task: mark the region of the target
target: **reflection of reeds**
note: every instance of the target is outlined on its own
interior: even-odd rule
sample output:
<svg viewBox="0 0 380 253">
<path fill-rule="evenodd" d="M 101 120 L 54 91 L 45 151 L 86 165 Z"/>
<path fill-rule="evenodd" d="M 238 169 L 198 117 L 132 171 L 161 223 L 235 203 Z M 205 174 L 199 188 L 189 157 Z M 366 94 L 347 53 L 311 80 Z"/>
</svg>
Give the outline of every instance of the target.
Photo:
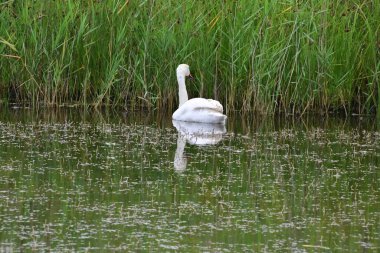
<svg viewBox="0 0 380 253">
<path fill-rule="evenodd" d="M 198 80 L 188 87 L 191 95 L 200 95 L 217 98 L 229 109 L 257 110 L 263 112 L 287 111 L 291 113 L 317 109 L 323 111 L 330 108 L 363 113 L 374 111 L 379 105 L 379 28 L 380 4 L 369 1 L 332 2 L 328 4 L 324 2 L 307 1 L 296 5 L 277 1 L 235 1 L 201 2 L 190 0 L 185 4 L 175 1 L 60 1 L 38 2 L 28 0 L 24 1 L 8 1 L 0 5 L 0 88 L 3 99 L 8 100 L 50 104 L 74 103 L 100 105 L 107 104 L 128 106 L 139 104 L 157 107 L 173 108 L 176 104 L 177 90 L 174 71 L 177 64 L 183 62 L 189 63 Z"/>
</svg>

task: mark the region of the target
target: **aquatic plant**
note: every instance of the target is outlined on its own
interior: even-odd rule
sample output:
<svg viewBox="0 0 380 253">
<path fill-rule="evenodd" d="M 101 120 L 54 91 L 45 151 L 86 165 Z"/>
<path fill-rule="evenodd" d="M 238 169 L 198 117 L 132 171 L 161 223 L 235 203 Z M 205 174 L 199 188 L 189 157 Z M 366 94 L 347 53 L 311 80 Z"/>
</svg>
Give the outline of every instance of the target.
<svg viewBox="0 0 380 253">
<path fill-rule="evenodd" d="M 213 2 L 189 0 L 184 2 L 172 1 L 125 1 L 117 0 L 95 1 L 10 1 L 0 3 L 0 82 L 1 100 L 6 101 L 53 105 L 69 104 L 128 106 L 141 105 L 172 110 L 178 105 L 175 69 L 179 63 L 188 63 L 197 80 L 188 87 L 191 96 L 205 96 L 219 99 L 227 110 L 239 109 L 246 111 L 301 113 L 307 111 L 343 110 L 347 113 L 369 113 L 377 111 L 380 105 L 379 75 L 380 71 L 380 49 L 379 28 L 380 0 L 366 1 L 306 1 L 302 2 L 284 1 L 221 1 Z"/>
<path fill-rule="evenodd" d="M 377 124 L 367 117 L 362 120 L 333 117 L 302 117 L 293 121 L 278 117 L 258 120 L 254 117 L 241 117 L 237 114 L 229 116 L 229 132 L 224 134 L 224 126 L 206 127 L 207 132 L 212 133 L 216 145 L 198 146 L 192 144 L 206 141 L 202 137 L 195 140 L 189 131 L 189 125 L 180 127 L 186 132 L 179 133 L 171 125 L 171 117 L 161 120 L 140 112 L 123 114 L 68 108 L 53 109 L 44 108 L 40 110 L 0 110 L 0 252 L 91 251 L 142 251 L 225 252 L 286 252 L 290 249 L 303 252 L 377 252 L 380 247 L 379 233 L 380 229 L 380 134 Z M 181 170 L 174 168 L 178 150 L 187 163 Z M 187 138 L 185 145 L 180 138 Z M 193 133 L 198 132 L 193 124 Z"/>
</svg>

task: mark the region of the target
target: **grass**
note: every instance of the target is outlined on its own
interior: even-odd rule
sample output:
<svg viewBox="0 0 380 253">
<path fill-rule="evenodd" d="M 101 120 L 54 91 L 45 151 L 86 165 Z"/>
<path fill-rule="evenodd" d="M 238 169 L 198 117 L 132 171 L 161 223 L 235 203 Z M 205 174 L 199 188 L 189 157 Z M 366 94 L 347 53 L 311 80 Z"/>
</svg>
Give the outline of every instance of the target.
<svg viewBox="0 0 380 253">
<path fill-rule="evenodd" d="M 380 110 L 380 86 L 379 82 L 380 66 L 380 0 L 322 1 L 273 1 L 263 0 L 219 1 L 215 2 L 190 0 L 182 2 L 167 0 L 132 1 L 128 0 L 80 1 L 19 1 L 13 0 L 0 3 L 0 88 L 2 101 L 49 105 L 76 104 L 88 106 L 99 106 L 106 105 L 132 107 L 138 105 L 171 111 L 178 106 L 175 68 L 180 63 L 188 63 L 197 80 L 187 85 L 191 97 L 200 95 L 219 99 L 227 110 L 258 111 L 264 113 L 286 112 L 297 113 L 312 111 L 326 112 L 332 110 L 343 110 L 347 113 L 374 113 Z"/>
</svg>

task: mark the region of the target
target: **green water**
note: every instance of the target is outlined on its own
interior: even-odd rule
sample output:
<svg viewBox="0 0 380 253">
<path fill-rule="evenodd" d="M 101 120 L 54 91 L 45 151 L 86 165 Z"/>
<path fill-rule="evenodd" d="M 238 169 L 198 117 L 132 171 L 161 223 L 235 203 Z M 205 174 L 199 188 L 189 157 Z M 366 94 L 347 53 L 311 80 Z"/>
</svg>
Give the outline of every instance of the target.
<svg viewBox="0 0 380 253">
<path fill-rule="evenodd" d="M 349 119 L 307 117 L 300 119 L 273 117 L 269 118 L 230 116 L 225 134 L 221 128 L 217 136 L 211 136 L 213 144 L 199 145 L 203 139 L 192 140 L 175 128 L 170 117 L 145 112 L 129 113 L 111 111 L 103 112 L 90 112 L 72 109 L 53 110 L 43 109 L 39 111 L 20 108 L 2 109 L 0 119 L 0 252 L 40 251 L 138 251 L 235 252 L 239 251 L 272 252 L 380 252 L 380 138 L 379 125 L 374 119 L 354 117 Z"/>
</svg>

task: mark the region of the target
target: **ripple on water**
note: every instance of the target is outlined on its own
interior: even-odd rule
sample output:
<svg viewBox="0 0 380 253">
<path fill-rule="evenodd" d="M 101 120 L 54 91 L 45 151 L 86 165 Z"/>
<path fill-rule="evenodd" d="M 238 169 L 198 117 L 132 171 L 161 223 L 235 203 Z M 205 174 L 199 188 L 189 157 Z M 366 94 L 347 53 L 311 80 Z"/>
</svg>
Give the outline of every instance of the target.
<svg viewBox="0 0 380 253">
<path fill-rule="evenodd" d="M 340 127 L 299 127 L 257 130 L 251 133 L 227 133 L 221 142 L 213 146 L 197 146 L 186 144 L 184 154 L 187 160 L 187 168 L 179 174 L 174 169 L 174 159 L 177 143 L 177 133 L 174 128 L 140 124 L 114 123 L 53 122 L 5 123 L 0 121 L 0 251 L 62 251 L 109 250 L 216 251 L 220 252 L 243 251 L 284 251 L 307 252 L 315 250 L 330 251 L 354 251 L 379 249 L 380 213 L 380 134 L 373 130 L 348 129 Z"/>
</svg>

